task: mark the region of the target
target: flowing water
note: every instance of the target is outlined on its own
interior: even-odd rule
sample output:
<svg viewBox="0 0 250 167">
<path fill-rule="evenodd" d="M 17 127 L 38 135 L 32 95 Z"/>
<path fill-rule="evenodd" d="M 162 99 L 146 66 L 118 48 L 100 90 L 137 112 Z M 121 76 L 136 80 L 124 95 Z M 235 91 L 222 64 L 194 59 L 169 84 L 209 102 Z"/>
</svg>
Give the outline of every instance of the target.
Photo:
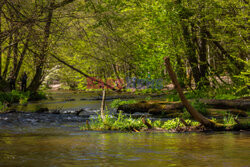
<svg viewBox="0 0 250 167">
<path fill-rule="evenodd" d="M 75 115 L 59 114 L 14 113 L 0 115 L 0 166 L 21 167 L 49 167 L 60 166 L 65 167 L 98 166 L 134 166 L 139 167 L 154 166 L 208 166 L 243 167 L 250 166 L 250 132 L 244 132 L 201 133 L 128 133 L 106 132 L 80 131 L 79 126 L 87 119 Z M 25 110 L 31 110 L 37 106 L 52 108 L 61 103 L 65 108 L 76 107 L 87 107 L 97 109 L 100 107 L 100 101 L 81 101 L 77 100 L 83 95 L 72 95 L 68 94 L 69 97 L 57 95 L 59 96 L 53 100 L 47 100 L 29 104 L 21 107 Z M 66 98 L 75 98 L 75 101 L 65 102 L 61 101 Z"/>
<path fill-rule="evenodd" d="M 84 166 L 162 166 L 223 166 L 228 167 L 232 166 L 237 167 L 245 167 L 250 165 L 250 133 L 213 133 L 209 134 L 201 133 L 186 133 L 182 134 L 158 133 L 111 133 L 89 132 L 82 132 L 77 130 L 58 128 L 39 128 L 27 133 L 24 128 L 22 132 L 1 132 L 0 137 L 0 166 L 31 166 L 42 167 L 63 166 L 67 167 Z"/>
</svg>

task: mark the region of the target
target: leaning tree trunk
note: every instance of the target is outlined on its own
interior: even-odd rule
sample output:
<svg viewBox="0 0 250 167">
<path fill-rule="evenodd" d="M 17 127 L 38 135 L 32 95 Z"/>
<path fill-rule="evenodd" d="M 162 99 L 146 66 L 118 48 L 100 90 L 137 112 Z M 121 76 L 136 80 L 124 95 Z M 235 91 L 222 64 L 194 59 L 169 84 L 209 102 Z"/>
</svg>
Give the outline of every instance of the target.
<svg viewBox="0 0 250 167">
<path fill-rule="evenodd" d="M 219 125 L 217 125 L 213 122 L 205 117 L 201 114 L 193 107 L 190 104 L 184 95 L 184 94 L 180 85 L 178 82 L 176 75 L 171 66 L 170 60 L 169 57 L 165 57 L 164 59 L 165 61 L 165 65 L 169 75 L 172 81 L 175 86 L 175 88 L 178 93 L 181 100 L 183 104 L 187 110 L 191 115 L 194 119 L 202 124 L 206 127 L 214 128 Z"/>
</svg>

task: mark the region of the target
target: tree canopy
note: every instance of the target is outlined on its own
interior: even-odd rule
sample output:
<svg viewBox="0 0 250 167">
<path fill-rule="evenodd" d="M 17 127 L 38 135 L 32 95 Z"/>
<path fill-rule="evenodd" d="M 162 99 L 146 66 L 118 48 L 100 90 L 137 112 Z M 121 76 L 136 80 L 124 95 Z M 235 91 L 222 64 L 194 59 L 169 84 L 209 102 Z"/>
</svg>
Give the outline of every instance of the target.
<svg viewBox="0 0 250 167">
<path fill-rule="evenodd" d="M 8 82 L 12 79 L 17 85 L 24 71 L 28 73 L 28 90 L 37 91 L 42 83 L 52 78 L 73 88 L 86 89 L 86 77 L 82 73 L 98 79 L 104 79 L 113 78 L 118 79 L 130 77 L 157 79 L 161 78 L 170 82 L 164 64 L 164 57 L 169 57 L 182 87 L 192 87 L 193 82 L 197 90 L 206 87 L 217 87 L 224 85 L 231 84 L 239 91 L 244 91 L 249 83 L 249 36 L 248 31 L 249 27 L 248 14 L 249 3 L 244 0 L 230 0 L 226 1 L 214 0 L 137 0 L 126 1 L 116 0 L 1 0 L 0 5 L 0 90 L 10 90 Z M 79 71 L 73 70 L 56 59 L 55 56 L 65 62 Z"/>
</svg>

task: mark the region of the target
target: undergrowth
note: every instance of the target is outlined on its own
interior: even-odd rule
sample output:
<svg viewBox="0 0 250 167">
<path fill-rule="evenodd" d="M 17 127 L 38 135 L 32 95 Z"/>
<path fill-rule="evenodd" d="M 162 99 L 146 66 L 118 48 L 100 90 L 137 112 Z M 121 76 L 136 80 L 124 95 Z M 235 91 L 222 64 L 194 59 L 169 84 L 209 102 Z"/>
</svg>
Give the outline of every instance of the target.
<svg viewBox="0 0 250 167">
<path fill-rule="evenodd" d="M 81 128 L 81 130 L 92 130 L 103 131 L 107 130 L 120 131 L 139 131 L 145 129 L 147 129 L 147 126 L 143 123 L 142 118 L 133 118 L 130 116 L 126 116 L 121 113 L 123 112 L 120 112 L 116 118 L 114 115 L 106 115 L 103 121 L 100 115 L 99 115 L 97 119 L 91 119 L 89 123 L 88 124 L 84 124 Z M 173 129 L 179 127 L 184 127 L 184 124 L 180 121 L 179 117 L 174 119 L 170 119 L 166 121 L 157 120 L 155 121 L 151 121 L 150 119 L 146 119 L 147 122 L 154 128 L 159 128 L 164 130 L 168 130 Z M 195 121 L 189 119 L 184 120 L 191 126 L 195 126 L 199 125 L 199 123 Z"/>
<path fill-rule="evenodd" d="M 222 86 L 224 87 L 212 88 L 205 88 L 197 90 L 188 90 L 184 93 L 186 98 L 189 99 L 198 99 L 203 98 L 212 99 L 231 100 L 236 99 L 247 96 L 250 96 L 250 89 L 246 89 L 245 91 L 237 91 L 237 89 L 235 87 L 231 86 Z M 176 101 L 180 101 L 179 97 L 176 91 L 174 90 L 170 92 L 168 92 L 166 100 L 171 102 Z"/>
<path fill-rule="evenodd" d="M 46 97 L 46 96 L 44 92 L 30 93 L 29 91 L 25 92 L 14 90 L 10 91 L 12 92 L 0 92 L 0 100 L 1 104 L 8 103 L 8 104 L 17 103 L 23 104 L 27 103 L 28 100 L 33 99 L 31 100 L 45 99 Z"/>
</svg>

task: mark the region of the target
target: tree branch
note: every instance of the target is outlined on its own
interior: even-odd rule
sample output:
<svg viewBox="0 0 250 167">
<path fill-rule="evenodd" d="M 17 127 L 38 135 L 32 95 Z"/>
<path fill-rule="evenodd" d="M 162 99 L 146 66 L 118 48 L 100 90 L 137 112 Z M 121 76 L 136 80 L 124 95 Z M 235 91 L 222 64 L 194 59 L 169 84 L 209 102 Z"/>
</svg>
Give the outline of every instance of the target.
<svg viewBox="0 0 250 167">
<path fill-rule="evenodd" d="M 53 54 L 49 54 L 56 59 L 58 61 L 67 66 L 73 70 L 81 74 L 87 78 L 91 79 L 91 80 L 102 84 L 106 86 L 112 90 L 115 91 L 120 91 L 122 90 L 118 90 L 116 89 L 112 86 L 104 82 L 98 80 L 93 77 L 92 77 L 78 69 L 67 63 L 59 58 Z"/>
</svg>

